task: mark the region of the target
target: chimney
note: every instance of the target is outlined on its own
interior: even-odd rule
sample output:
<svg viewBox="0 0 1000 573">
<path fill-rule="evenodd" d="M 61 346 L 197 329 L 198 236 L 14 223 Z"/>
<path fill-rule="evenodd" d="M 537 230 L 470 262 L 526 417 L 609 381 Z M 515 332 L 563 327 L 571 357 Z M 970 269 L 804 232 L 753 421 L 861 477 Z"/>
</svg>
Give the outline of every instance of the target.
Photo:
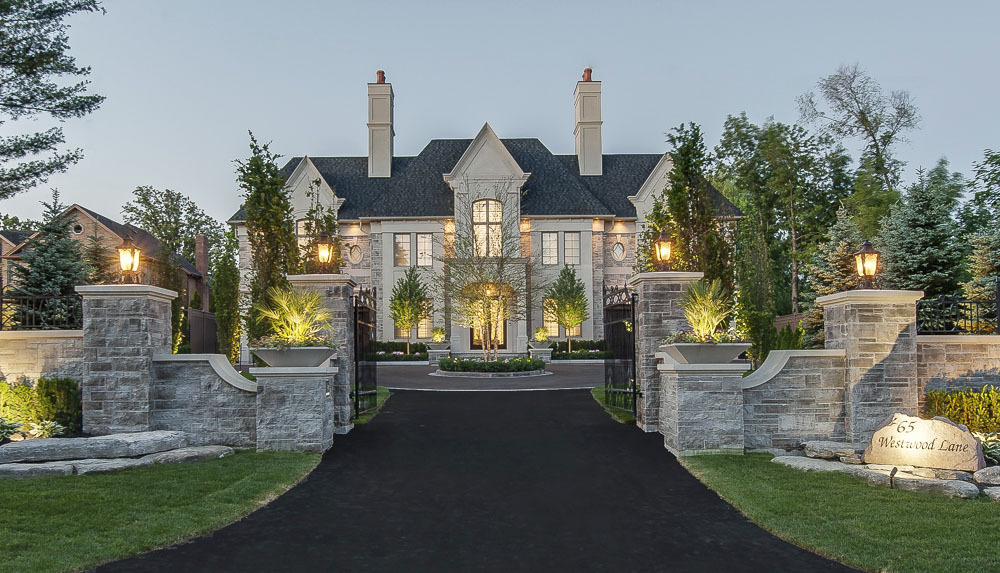
<svg viewBox="0 0 1000 573">
<path fill-rule="evenodd" d="M 376 83 L 368 83 L 368 122 L 369 138 L 368 177 L 391 177 L 391 163 L 393 155 L 393 94 L 391 84 L 385 82 L 385 72 L 378 69 Z"/>
<path fill-rule="evenodd" d="M 602 175 L 601 108 L 601 83 L 593 81 L 591 77 L 592 69 L 587 67 L 584 71 L 582 81 L 577 82 L 574 93 L 575 125 L 574 129 L 576 154 L 581 175 Z"/>
</svg>

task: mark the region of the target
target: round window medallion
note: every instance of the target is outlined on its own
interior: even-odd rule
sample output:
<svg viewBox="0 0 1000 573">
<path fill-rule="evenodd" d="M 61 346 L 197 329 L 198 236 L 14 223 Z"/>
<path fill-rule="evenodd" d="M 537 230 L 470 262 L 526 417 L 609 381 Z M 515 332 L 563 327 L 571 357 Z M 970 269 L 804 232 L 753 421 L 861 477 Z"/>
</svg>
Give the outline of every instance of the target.
<svg viewBox="0 0 1000 573">
<path fill-rule="evenodd" d="M 348 257 L 349 261 L 353 264 L 357 264 L 362 260 L 363 256 L 362 250 L 360 246 L 356 245 L 351 245 L 348 250 Z"/>
<path fill-rule="evenodd" d="M 616 261 L 620 261 L 624 259 L 626 250 L 624 245 L 620 242 L 613 244 L 611 251 L 613 257 Z"/>
<path fill-rule="evenodd" d="M 80 224 L 78 223 L 73 225 L 72 230 L 73 233 L 79 235 L 83 233 L 84 231 L 84 227 Z"/>
</svg>

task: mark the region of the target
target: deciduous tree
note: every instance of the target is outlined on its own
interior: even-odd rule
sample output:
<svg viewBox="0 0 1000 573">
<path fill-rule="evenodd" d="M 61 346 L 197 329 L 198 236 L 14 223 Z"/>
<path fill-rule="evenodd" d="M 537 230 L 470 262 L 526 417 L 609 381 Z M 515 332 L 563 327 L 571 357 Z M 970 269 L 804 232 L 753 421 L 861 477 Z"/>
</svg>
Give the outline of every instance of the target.
<svg viewBox="0 0 1000 573">
<path fill-rule="evenodd" d="M 575 269 L 567 265 L 561 270 L 557 279 L 545 291 L 543 301 L 543 311 L 555 320 L 565 330 L 566 334 L 568 351 L 572 353 L 570 332 L 590 318 L 589 311 L 589 300 L 585 283 L 577 277 Z"/>
<path fill-rule="evenodd" d="M 222 244 L 225 231 L 223 225 L 207 214 L 193 201 L 182 193 L 167 189 L 161 191 L 149 186 L 140 186 L 133 191 L 133 200 L 126 203 L 122 210 L 123 218 L 126 222 L 146 231 L 156 238 L 162 248 L 180 255 L 190 262 L 195 261 L 195 244 L 197 235 L 204 234 L 208 239 L 209 245 L 218 246 Z"/>
<path fill-rule="evenodd" d="M 397 328 L 407 333 L 406 354 L 410 354 L 410 344 L 414 330 L 422 320 L 429 317 L 432 310 L 432 303 L 430 291 L 419 275 L 416 267 L 409 267 L 402 277 L 394 284 L 389 305 L 390 315 Z"/>
</svg>

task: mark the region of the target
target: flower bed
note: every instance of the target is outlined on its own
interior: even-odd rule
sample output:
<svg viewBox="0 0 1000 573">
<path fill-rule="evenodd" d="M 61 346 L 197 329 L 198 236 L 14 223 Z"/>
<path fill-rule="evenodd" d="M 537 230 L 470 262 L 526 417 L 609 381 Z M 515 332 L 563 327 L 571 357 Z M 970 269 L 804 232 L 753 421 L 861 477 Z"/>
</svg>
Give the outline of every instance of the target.
<svg viewBox="0 0 1000 573">
<path fill-rule="evenodd" d="M 482 372 L 493 373 L 539 371 L 544 370 L 544 361 L 536 358 L 506 358 L 501 360 L 486 362 L 480 359 L 445 358 L 438 361 L 438 366 L 441 371 L 452 372 Z"/>
<path fill-rule="evenodd" d="M 376 352 L 376 361 L 381 362 L 404 361 L 428 361 L 428 353 L 421 353 L 407 354 L 402 351 L 386 351 L 380 350 Z"/>
<path fill-rule="evenodd" d="M 612 356 L 612 353 L 608 351 L 596 349 L 568 352 L 553 352 L 552 356 L 552 360 L 577 360 L 604 359 Z"/>
</svg>

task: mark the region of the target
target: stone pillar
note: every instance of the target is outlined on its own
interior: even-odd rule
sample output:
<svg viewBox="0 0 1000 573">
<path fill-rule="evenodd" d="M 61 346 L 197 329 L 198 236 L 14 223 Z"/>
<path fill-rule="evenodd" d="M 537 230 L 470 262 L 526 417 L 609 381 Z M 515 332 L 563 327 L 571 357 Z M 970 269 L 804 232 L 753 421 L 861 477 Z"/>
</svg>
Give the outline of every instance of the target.
<svg viewBox="0 0 1000 573">
<path fill-rule="evenodd" d="M 681 305 L 687 286 L 703 278 L 703 272 L 653 272 L 637 274 L 626 282 L 638 295 L 638 303 L 635 309 L 636 329 L 636 373 L 639 390 L 642 394 L 637 409 L 637 425 L 646 432 L 658 432 L 658 418 L 660 406 L 660 375 L 658 371 L 656 354 L 661 338 L 670 333 L 690 329 Z"/>
<path fill-rule="evenodd" d="M 332 446 L 334 435 L 334 407 L 333 384 L 338 371 L 336 367 L 324 368 L 289 367 L 285 368 L 251 368 L 250 372 L 257 378 L 257 391 L 256 436 L 258 451 L 286 450 L 324 452 Z"/>
<path fill-rule="evenodd" d="M 441 359 L 450 357 L 450 350 L 438 350 L 428 349 L 428 361 L 429 365 L 437 365 Z"/>
<path fill-rule="evenodd" d="M 331 325 L 337 348 L 336 358 L 331 360 L 330 366 L 338 368 L 331 391 L 335 401 L 333 412 L 337 434 L 347 434 L 353 427 L 351 392 L 355 381 L 355 338 L 353 308 L 353 296 L 357 283 L 352 276 L 344 274 L 315 274 L 313 275 L 289 275 L 287 278 L 292 287 L 299 290 L 312 290 L 319 293 L 324 307 L 332 314 Z"/>
<path fill-rule="evenodd" d="M 659 430 L 664 435 L 664 447 L 676 456 L 718 453 L 744 453 L 744 426 L 742 376 L 750 367 L 745 364 L 677 364 L 661 355 L 657 356 L 661 363 L 657 366 L 661 377 Z"/>
<path fill-rule="evenodd" d="M 83 299 L 83 353 L 84 357 L 82 387 L 83 432 L 96 435 L 152 430 L 152 356 L 159 354 L 170 354 L 172 350 L 171 303 L 177 292 L 153 286 L 130 285 L 96 285 L 75 287 Z"/>
<path fill-rule="evenodd" d="M 916 323 L 915 302 L 924 296 L 920 291 L 872 290 L 867 289 L 842 292 L 817 298 L 816 303 L 823 307 L 824 317 L 825 344 L 827 349 L 843 349 L 846 356 L 845 422 L 847 439 L 853 442 L 864 442 L 870 440 L 873 433 L 896 412 L 912 415 L 918 414 Z"/>
</svg>

